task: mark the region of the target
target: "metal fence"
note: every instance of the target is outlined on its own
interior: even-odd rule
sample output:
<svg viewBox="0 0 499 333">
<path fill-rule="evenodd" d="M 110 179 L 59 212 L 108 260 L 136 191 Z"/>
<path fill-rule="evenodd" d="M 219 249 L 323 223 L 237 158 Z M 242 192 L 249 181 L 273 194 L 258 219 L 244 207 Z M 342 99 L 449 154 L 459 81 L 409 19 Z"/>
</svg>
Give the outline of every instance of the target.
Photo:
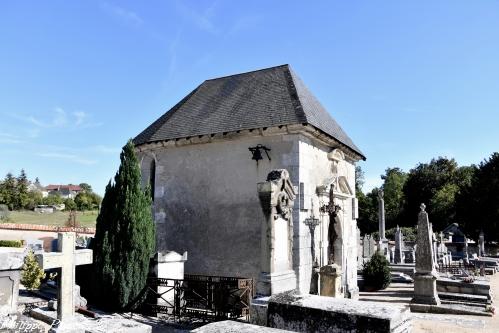
<svg viewBox="0 0 499 333">
<path fill-rule="evenodd" d="M 150 314 L 165 314 L 173 316 L 174 320 L 178 320 L 184 317 L 192 317 L 206 321 L 213 321 L 229 319 L 238 319 L 249 321 L 249 307 L 255 291 L 253 279 L 233 277 L 194 275 L 185 275 L 183 279 L 149 278 L 144 302 L 141 307 L 142 312 Z"/>
</svg>

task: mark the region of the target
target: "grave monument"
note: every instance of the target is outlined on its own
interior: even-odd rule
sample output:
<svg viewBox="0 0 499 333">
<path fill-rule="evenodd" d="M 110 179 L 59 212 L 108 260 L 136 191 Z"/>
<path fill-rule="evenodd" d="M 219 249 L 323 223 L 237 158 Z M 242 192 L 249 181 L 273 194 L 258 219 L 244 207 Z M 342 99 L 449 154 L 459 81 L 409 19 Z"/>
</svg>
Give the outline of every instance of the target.
<svg viewBox="0 0 499 333">
<path fill-rule="evenodd" d="M 395 235 L 395 245 L 394 262 L 398 264 L 400 263 L 404 263 L 403 251 L 404 247 L 403 242 L 403 234 L 401 230 L 397 224 L 397 227 Z"/>
<path fill-rule="evenodd" d="M 417 234 L 416 261 L 416 269 L 414 279 L 414 297 L 412 300 L 413 303 L 421 304 L 440 305 L 440 300 L 437 293 L 436 282 L 438 275 L 435 269 L 432 241 L 432 235 L 427 212 L 425 211 L 426 207 L 423 203 L 420 205 L 421 210 L 418 217 Z"/>
<path fill-rule="evenodd" d="M 341 284 L 347 298 L 357 295 L 357 202 L 355 192 L 355 163 L 366 158 L 288 64 L 255 71 L 206 80 L 166 113 L 133 139 L 141 166 L 143 185 L 151 184 L 154 199 L 153 208 L 157 233 L 157 251 L 174 250 L 189 253 L 189 259 L 185 264 L 185 274 L 232 276 L 260 279 L 262 255 L 270 254 L 261 236 L 261 221 L 266 219 L 255 187 L 274 169 L 287 169 L 297 197 L 289 211 L 294 236 L 292 240 L 293 261 L 291 269 L 295 272 L 297 289 L 304 293 L 310 292 L 314 262 L 311 253 L 311 240 L 310 229 L 304 222 L 310 215 L 312 200 L 320 206 L 329 202 L 329 189 L 334 183 L 333 194 L 335 204 L 341 208 L 334 223 L 328 214 L 319 215 L 320 223 L 315 230 L 314 242 L 318 268 L 328 264 L 330 250 L 334 247 L 335 263 L 342 268 Z M 330 221 L 340 232 L 331 244 L 329 232 Z"/>
</svg>

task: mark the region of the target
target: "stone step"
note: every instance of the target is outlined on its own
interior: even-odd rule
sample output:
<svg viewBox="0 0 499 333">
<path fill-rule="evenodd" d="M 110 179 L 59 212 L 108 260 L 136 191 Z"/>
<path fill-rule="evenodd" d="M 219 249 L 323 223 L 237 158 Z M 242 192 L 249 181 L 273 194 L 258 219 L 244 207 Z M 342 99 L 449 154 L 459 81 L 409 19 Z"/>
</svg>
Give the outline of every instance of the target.
<svg viewBox="0 0 499 333">
<path fill-rule="evenodd" d="M 490 304 L 490 301 L 487 296 L 483 295 L 462 294 L 460 293 L 442 292 L 438 292 L 438 296 L 443 300 L 460 301 L 460 302 L 471 303 L 486 304 Z"/>
</svg>

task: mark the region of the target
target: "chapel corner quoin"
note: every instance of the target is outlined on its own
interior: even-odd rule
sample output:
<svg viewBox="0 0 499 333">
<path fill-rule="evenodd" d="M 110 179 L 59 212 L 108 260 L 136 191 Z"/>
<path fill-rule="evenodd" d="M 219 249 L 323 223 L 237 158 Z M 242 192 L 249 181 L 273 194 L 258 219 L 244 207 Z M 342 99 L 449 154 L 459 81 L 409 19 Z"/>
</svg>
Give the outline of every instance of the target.
<svg viewBox="0 0 499 333">
<path fill-rule="evenodd" d="M 314 290 L 313 276 L 314 264 L 322 267 L 333 262 L 341 268 L 341 292 L 344 297 L 356 298 L 358 294 L 357 279 L 357 202 L 355 196 L 355 163 L 365 158 L 362 153 L 288 65 L 284 65 L 210 80 L 204 82 L 134 139 L 141 167 L 143 185 L 150 184 L 154 195 L 153 209 L 157 232 L 157 251 L 189 252 L 189 260 L 185 262 L 185 274 L 244 277 L 258 280 L 262 272 L 262 264 L 265 248 L 261 230 L 267 220 L 259 196 L 257 184 L 265 182 L 271 170 L 285 169 L 296 197 L 289 210 L 290 234 L 291 269 L 296 277 L 296 289 L 306 294 Z M 305 223 L 312 215 L 318 219 L 312 239 L 310 226 Z M 334 215 L 319 208 L 335 207 Z"/>
</svg>

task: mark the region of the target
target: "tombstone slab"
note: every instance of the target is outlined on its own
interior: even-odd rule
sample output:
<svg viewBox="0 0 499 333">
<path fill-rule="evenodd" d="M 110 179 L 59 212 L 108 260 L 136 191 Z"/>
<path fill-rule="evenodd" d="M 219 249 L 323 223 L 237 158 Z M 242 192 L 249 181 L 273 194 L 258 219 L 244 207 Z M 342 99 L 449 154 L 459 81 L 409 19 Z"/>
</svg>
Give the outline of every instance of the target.
<svg viewBox="0 0 499 333">
<path fill-rule="evenodd" d="M 383 333 L 408 333 L 411 329 L 411 321 L 408 309 L 406 308 L 372 302 L 361 301 L 312 295 L 299 295 L 291 292 L 272 296 L 269 301 L 268 316 L 268 326 L 276 328 L 299 332 L 360 332 Z"/>
</svg>

